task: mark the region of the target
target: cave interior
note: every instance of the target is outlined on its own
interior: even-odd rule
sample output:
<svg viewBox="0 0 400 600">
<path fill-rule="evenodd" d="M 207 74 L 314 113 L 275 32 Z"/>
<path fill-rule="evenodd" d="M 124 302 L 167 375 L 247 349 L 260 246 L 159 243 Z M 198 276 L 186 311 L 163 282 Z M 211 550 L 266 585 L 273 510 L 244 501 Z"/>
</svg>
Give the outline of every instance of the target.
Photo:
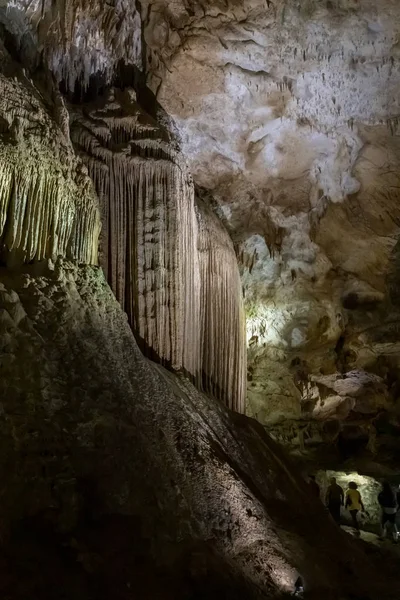
<svg viewBox="0 0 400 600">
<path fill-rule="evenodd" d="M 394 0 L 82 0 L 0 0 L 0 590 L 4 600 L 282 600 L 293 596 L 313 600 L 398 600 L 400 592 L 396 524 L 400 525 L 400 2 Z M 332 477 L 343 490 L 336 518 L 331 510 Z"/>
</svg>

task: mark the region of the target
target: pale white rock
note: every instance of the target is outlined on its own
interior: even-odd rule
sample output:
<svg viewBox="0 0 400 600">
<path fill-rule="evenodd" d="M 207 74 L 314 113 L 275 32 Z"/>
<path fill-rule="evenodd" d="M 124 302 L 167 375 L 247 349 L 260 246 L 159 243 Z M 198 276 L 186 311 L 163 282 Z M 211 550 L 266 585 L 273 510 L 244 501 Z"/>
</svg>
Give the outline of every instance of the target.
<svg viewBox="0 0 400 600">
<path fill-rule="evenodd" d="M 103 220 L 103 231 L 101 247 L 101 263 L 117 299 L 125 310 L 143 352 L 149 357 L 175 370 L 188 374 L 199 387 L 239 412 L 244 410 L 246 382 L 246 353 L 244 313 L 241 282 L 233 243 L 217 216 L 201 201 L 196 201 L 193 182 L 182 154 L 176 150 L 167 132 L 152 118 L 141 109 L 130 90 L 119 91 L 115 89 L 94 105 L 87 105 L 73 115 L 72 138 L 88 168 L 101 201 Z"/>
</svg>

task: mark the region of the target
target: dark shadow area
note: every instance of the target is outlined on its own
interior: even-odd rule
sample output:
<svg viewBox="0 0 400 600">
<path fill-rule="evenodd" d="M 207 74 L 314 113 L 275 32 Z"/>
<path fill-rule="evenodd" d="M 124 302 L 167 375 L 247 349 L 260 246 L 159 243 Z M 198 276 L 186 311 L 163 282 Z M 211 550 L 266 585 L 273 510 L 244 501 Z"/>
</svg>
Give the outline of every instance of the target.
<svg viewBox="0 0 400 600">
<path fill-rule="evenodd" d="M 37 600 L 227 600 L 244 600 L 250 593 L 253 598 L 254 591 L 232 567 L 216 553 L 212 546 L 204 542 L 193 542 L 190 546 L 174 547 L 163 565 L 157 564 L 151 556 L 151 542 L 142 535 L 140 519 L 133 516 L 109 515 L 82 523 L 79 529 L 63 535 L 54 530 L 54 524 L 44 514 L 15 523 L 6 544 L 4 538 L 0 561 L 0 596 L 8 600 L 25 600 L 29 598 Z"/>
<path fill-rule="evenodd" d="M 81 81 L 77 80 L 73 92 L 70 91 L 66 82 L 61 80 L 60 87 L 60 91 L 68 100 L 71 104 L 80 104 L 91 103 L 104 96 L 110 87 L 115 87 L 123 90 L 127 88 L 133 88 L 136 92 L 138 104 L 154 119 L 159 122 L 160 119 L 171 120 L 157 100 L 153 92 L 147 87 L 146 82 L 145 74 L 133 65 L 127 65 L 120 60 L 117 66 L 114 76 L 109 83 L 101 72 L 91 75 L 88 85 L 83 85 Z"/>
</svg>

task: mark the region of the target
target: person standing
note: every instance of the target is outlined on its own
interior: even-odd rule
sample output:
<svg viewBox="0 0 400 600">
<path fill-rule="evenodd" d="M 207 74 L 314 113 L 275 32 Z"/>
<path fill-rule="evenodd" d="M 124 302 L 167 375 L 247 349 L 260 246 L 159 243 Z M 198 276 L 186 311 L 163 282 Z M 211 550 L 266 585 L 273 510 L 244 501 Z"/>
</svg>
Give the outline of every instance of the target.
<svg viewBox="0 0 400 600">
<path fill-rule="evenodd" d="M 361 495 L 357 488 L 359 488 L 355 482 L 350 482 L 348 488 L 346 492 L 346 498 L 345 505 L 348 509 L 352 518 L 353 525 L 358 534 L 360 529 L 357 517 L 359 511 L 364 512 L 364 507 Z"/>
<path fill-rule="evenodd" d="M 386 538 L 386 530 L 388 525 L 392 531 L 393 541 L 398 542 L 398 532 L 396 524 L 396 516 L 398 509 L 398 503 L 396 495 L 389 483 L 386 480 L 382 485 L 382 489 L 378 496 L 378 501 L 382 509 L 381 530 L 381 539 Z"/>
<path fill-rule="evenodd" d="M 333 476 L 330 480 L 330 484 L 327 490 L 326 497 L 326 505 L 331 515 L 337 524 L 340 524 L 340 518 L 341 508 L 344 504 L 344 492 L 341 486 L 337 484 L 336 478 Z"/>
</svg>

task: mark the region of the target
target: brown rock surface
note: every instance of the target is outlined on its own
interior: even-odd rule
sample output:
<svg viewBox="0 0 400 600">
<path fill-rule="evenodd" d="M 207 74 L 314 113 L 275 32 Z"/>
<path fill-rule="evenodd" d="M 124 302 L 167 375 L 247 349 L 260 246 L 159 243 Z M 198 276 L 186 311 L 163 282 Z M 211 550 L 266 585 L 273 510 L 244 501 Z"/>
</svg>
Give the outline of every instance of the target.
<svg viewBox="0 0 400 600">
<path fill-rule="evenodd" d="M 152 598 L 217 598 L 224 594 L 232 598 L 275 598 L 292 589 L 298 572 L 304 577 L 310 597 L 346 598 L 351 596 L 374 600 L 395 597 L 398 593 L 392 584 L 389 591 L 361 551 L 330 522 L 301 479 L 256 422 L 230 412 L 195 390 L 192 385 L 142 358 L 123 314 L 98 268 L 78 268 L 70 263 L 58 263 L 53 270 L 44 265 L 28 266 L 18 273 L 1 269 L 1 429 L 2 535 L 1 581 L 3 596 L 12 599 L 34 594 L 37 598 L 55 598 L 61 585 L 64 598 Z M 12 315 L 26 315 L 16 321 Z"/>
<path fill-rule="evenodd" d="M 372 560 L 331 522 L 294 468 L 258 423 L 228 410 L 184 379 L 148 362 L 139 352 L 125 317 L 96 264 L 99 217 L 97 199 L 69 141 L 68 115 L 60 94 L 41 92 L 1 49 L 0 148 L 0 237 L 3 263 L 0 269 L 0 504 L 0 583 L 4 598 L 183 599 L 288 597 L 299 574 L 305 579 L 305 598 L 384 600 L 398 598 L 400 590 L 376 555 Z M 249 410 L 280 439 L 300 447 L 334 441 L 350 454 L 360 442 L 373 456 L 382 445 L 396 456 L 399 420 L 398 337 L 398 116 L 399 5 L 395 0 L 351 2 L 265 2 L 118 2 L 114 4 L 0 1 L 0 19 L 15 43 L 14 52 L 49 66 L 68 89 L 96 74 L 110 81 L 119 58 L 140 67 L 143 53 L 148 83 L 173 119 L 196 183 L 217 202 L 219 215 L 235 241 L 246 299 L 249 352 Z M 92 168 L 93 181 L 110 205 L 111 284 L 133 315 L 140 304 L 137 327 L 156 349 L 177 345 L 166 362 L 184 370 L 232 407 L 242 408 L 242 395 L 229 398 L 242 383 L 243 356 L 240 288 L 231 240 L 208 206 L 195 205 L 190 176 L 156 126 L 136 128 L 144 113 L 132 95 L 122 108 L 112 91 L 108 104 L 79 124 L 88 128 L 80 146 L 104 163 Z M 158 288 L 161 249 L 171 248 L 170 274 Z M 129 199 L 143 205 L 128 229 Z M 133 293 L 127 277 L 141 268 Z M 115 167 L 105 194 L 105 168 Z M 189 323 L 197 310 L 203 331 Z M 129 263 L 136 252 L 142 257 L 132 270 Z M 172 320 L 169 337 L 160 332 Z M 202 290 L 202 304 L 197 304 L 196 289 Z"/>
</svg>

